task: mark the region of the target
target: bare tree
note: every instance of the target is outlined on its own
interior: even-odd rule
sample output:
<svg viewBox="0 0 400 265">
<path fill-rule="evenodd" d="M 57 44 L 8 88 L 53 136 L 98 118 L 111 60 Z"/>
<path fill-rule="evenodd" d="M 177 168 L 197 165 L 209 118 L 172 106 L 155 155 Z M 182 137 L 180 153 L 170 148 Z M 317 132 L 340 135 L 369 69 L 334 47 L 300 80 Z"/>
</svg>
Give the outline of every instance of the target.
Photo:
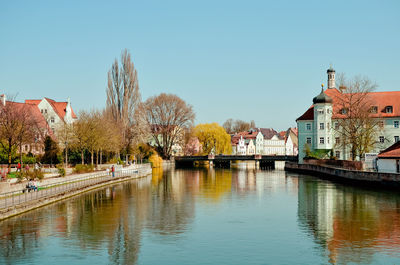
<svg viewBox="0 0 400 265">
<path fill-rule="evenodd" d="M 337 146 L 344 148 L 349 147 L 350 149 L 352 160 L 354 160 L 359 157 L 372 150 L 374 146 L 379 122 L 376 118 L 377 113 L 374 109 L 375 103 L 369 93 L 377 88 L 377 84 L 373 82 L 366 77 L 357 76 L 348 81 L 343 73 L 339 77 L 339 90 L 342 92 L 333 98 L 333 99 L 339 107 L 338 119 L 337 120 L 339 127 L 335 130 L 339 133 L 341 140 Z"/>
<path fill-rule="evenodd" d="M 229 119 L 225 121 L 223 125 L 224 128 L 228 134 L 233 134 L 238 132 L 247 131 L 253 128 L 256 128 L 256 125 L 254 120 L 251 120 L 249 123 L 242 120 L 236 119 L 238 120 Z"/>
<path fill-rule="evenodd" d="M 0 143 L 3 148 L 7 153 L 9 169 L 12 162 L 12 152 L 19 146 L 20 158 L 22 161 L 22 145 L 25 143 L 32 142 L 36 134 L 34 130 L 37 126 L 36 125 L 37 121 L 31 113 L 29 109 L 29 106 L 23 103 L 13 102 L 13 100 L 9 101 L 4 100 L 0 104 Z M 15 97 L 11 97 L 12 99 Z"/>
<path fill-rule="evenodd" d="M 121 134 L 125 151 L 129 149 L 134 134 L 132 134 L 132 127 L 135 123 L 134 118 L 134 113 L 137 106 L 140 101 L 139 85 L 138 81 L 137 72 L 131 59 L 130 53 L 125 49 L 121 55 L 121 64 L 119 64 L 116 58 L 108 74 L 107 99 L 107 106 L 115 122 L 121 124 Z"/>
<path fill-rule="evenodd" d="M 154 96 L 148 99 L 142 104 L 141 111 L 142 116 L 151 130 L 151 134 L 154 142 L 154 146 L 163 159 L 169 159 L 171 155 L 173 145 L 184 141 L 184 130 L 191 126 L 195 118 L 195 114 L 193 111 L 192 106 L 188 104 L 176 95 L 163 93 L 157 96 Z"/>
</svg>

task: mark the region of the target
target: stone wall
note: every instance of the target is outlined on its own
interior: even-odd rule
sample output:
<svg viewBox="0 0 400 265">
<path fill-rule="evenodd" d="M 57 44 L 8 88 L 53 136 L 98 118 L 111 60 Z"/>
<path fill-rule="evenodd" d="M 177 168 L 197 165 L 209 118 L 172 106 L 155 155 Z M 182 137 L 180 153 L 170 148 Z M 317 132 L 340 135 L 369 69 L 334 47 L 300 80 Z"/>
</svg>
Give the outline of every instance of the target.
<svg viewBox="0 0 400 265">
<path fill-rule="evenodd" d="M 294 171 L 303 173 L 316 174 L 322 174 L 329 177 L 334 178 L 348 180 L 365 182 L 383 184 L 388 184 L 396 186 L 400 186 L 400 174 L 396 173 L 370 172 L 366 171 L 350 170 L 331 167 L 311 164 L 299 164 L 291 162 L 286 162 L 285 166 L 285 170 Z"/>
<path fill-rule="evenodd" d="M 329 166 L 347 169 L 352 170 L 361 170 L 365 167 L 363 167 L 363 162 L 359 161 L 338 160 L 326 159 L 306 159 L 305 157 L 304 162 L 305 164 L 309 164 L 325 166 Z"/>
</svg>

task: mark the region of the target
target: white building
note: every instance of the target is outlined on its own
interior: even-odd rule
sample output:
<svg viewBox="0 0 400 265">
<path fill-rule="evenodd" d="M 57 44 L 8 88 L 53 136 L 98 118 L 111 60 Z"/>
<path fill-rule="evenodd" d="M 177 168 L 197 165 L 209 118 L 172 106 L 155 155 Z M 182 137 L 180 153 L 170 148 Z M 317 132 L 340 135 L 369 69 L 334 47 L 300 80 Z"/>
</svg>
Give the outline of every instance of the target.
<svg viewBox="0 0 400 265">
<path fill-rule="evenodd" d="M 400 173 L 400 141 L 399 141 L 383 151 L 378 155 L 377 166 L 379 172 L 394 173 Z"/>
<path fill-rule="evenodd" d="M 269 139 L 264 139 L 264 150 L 263 154 L 266 155 L 285 155 L 286 150 L 285 145 L 285 140 L 280 138 L 278 135 L 274 135 Z"/>
<path fill-rule="evenodd" d="M 37 106 L 43 116 L 54 133 L 64 124 L 72 124 L 77 118 L 72 108 L 70 102 L 70 98 L 65 102 L 57 102 L 51 99 L 47 98 L 43 98 L 42 100 L 25 100 L 25 104 L 32 104 Z"/>
<path fill-rule="evenodd" d="M 307 148 L 311 151 L 319 150 L 332 151 L 334 156 L 338 159 L 344 160 L 351 159 L 350 146 L 342 144 L 346 140 L 341 133 L 340 120 L 345 119 L 348 109 L 342 102 L 346 102 L 346 93 L 344 89 L 337 89 L 335 86 L 335 71 L 331 68 L 327 70 L 328 80 L 328 87 L 325 91 L 322 87 L 320 94 L 313 99 L 313 105 L 302 115 L 297 119 L 298 135 L 299 163 L 303 163 Z M 376 139 L 374 144 L 370 151 L 372 153 L 378 153 L 394 143 L 400 140 L 400 91 L 388 91 L 384 92 L 372 92 L 368 93 L 368 99 L 371 103 L 371 116 L 379 126 L 374 132 Z"/>
</svg>

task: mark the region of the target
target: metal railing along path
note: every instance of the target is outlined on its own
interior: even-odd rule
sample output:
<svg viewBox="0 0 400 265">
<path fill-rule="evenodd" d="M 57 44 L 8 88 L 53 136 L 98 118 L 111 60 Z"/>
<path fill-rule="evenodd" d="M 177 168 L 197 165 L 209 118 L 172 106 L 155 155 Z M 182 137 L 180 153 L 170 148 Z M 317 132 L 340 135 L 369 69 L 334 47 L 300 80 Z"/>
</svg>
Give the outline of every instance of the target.
<svg viewBox="0 0 400 265">
<path fill-rule="evenodd" d="M 138 176 L 147 170 L 144 168 L 133 169 L 121 170 L 115 171 L 115 176 L 113 177 L 111 171 L 110 173 L 104 172 L 96 173 L 86 176 L 82 178 L 58 182 L 46 185 L 39 186 L 39 191 L 33 191 L 28 192 L 27 189 L 24 193 L 22 190 L 18 191 L 8 192 L 0 194 L 0 209 L 3 209 L 34 201 L 41 199 L 48 198 L 58 195 L 92 186 L 101 183 L 106 182 L 111 180 L 129 176 Z"/>
</svg>

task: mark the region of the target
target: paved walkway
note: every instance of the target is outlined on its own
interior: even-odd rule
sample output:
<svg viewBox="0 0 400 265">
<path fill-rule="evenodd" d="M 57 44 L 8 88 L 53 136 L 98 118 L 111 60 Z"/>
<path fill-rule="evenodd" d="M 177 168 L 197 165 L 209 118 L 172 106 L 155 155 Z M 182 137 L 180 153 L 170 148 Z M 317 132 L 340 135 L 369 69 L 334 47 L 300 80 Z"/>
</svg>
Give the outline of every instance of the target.
<svg viewBox="0 0 400 265">
<path fill-rule="evenodd" d="M 77 190 L 94 185 L 116 179 L 133 176 L 140 176 L 149 170 L 149 165 L 133 165 L 116 171 L 114 178 L 105 171 L 101 171 L 93 173 L 76 174 L 60 178 L 45 179 L 39 186 L 39 191 L 23 192 L 21 191 L 25 188 L 26 182 L 17 190 L 0 194 L 0 209 L 3 209 L 45 198 L 52 197 L 59 194 L 63 194 L 73 190 Z"/>
</svg>

